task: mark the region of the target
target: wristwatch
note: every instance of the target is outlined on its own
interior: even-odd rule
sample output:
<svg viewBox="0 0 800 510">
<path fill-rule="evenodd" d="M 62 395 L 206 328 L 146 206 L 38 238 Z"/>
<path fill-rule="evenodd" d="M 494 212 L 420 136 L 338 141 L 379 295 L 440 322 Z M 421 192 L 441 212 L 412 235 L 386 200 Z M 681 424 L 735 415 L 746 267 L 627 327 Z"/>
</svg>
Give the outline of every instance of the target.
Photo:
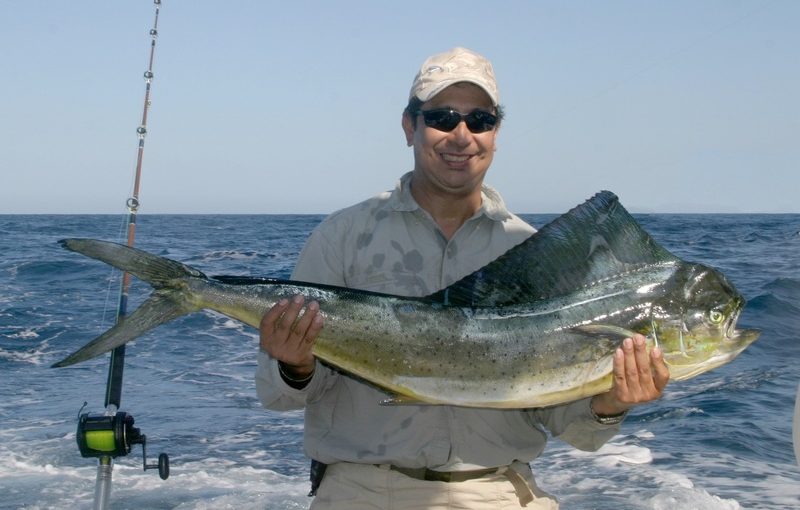
<svg viewBox="0 0 800 510">
<path fill-rule="evenodd" d="M 603 425 L 617 425 L 623 421 L 628 412 L 627 410 L 621 413 L 613 415 L 598 415 L 594 410 L 590 403 L 590 411 L 594 419 L 599 423 Z"/>
</svg>

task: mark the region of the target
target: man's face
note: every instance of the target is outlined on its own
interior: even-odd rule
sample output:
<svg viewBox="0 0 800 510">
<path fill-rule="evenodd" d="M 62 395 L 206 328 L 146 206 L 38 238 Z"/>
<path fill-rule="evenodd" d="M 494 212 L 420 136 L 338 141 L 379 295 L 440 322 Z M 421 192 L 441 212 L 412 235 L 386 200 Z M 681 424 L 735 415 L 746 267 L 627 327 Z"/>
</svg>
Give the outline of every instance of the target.
<svg viewBox="0 0 800 510">
<path fill-rule="evenodd" d="M 481 133 L 471 133 L 463 120 L 449 133 L 426 126 L 420 114 L 413 118 L 404 115 L 403 126 L 408 143 L 414 147 L 415 163 L 413 187 L 424 187 L 426 192 L 432 192 L 439 195 L 467 196 L 479 191 L 485 174 L 493 159 L 496 137 L 498 128 Z M 469 83 L 457 83 L 446 88 L 423 105 L 421 109 L 425 111 L 440 108 L 450 108 L 464 114 L 479 110 L 494 112 L 491 100 L 487 94 L 479 87 Z"/>
</svg>

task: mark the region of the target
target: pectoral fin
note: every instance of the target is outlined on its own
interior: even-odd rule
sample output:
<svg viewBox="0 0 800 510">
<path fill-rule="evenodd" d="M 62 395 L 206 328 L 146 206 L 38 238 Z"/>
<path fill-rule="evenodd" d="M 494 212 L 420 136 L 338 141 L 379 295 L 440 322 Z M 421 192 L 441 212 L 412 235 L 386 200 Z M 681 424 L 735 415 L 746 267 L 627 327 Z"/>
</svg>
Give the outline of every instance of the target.
<svg viewBox="0 0 800 510">
<path fill-rule="evenodd" d="M 603 324 L 591 324 L 578 326 L 571 329 L 580 333 L 595 337 L 604 337 L 618 340 L 620 342 L 626 338 L 630 338 L 637 333 L 619 326 Z"/>
</svg>

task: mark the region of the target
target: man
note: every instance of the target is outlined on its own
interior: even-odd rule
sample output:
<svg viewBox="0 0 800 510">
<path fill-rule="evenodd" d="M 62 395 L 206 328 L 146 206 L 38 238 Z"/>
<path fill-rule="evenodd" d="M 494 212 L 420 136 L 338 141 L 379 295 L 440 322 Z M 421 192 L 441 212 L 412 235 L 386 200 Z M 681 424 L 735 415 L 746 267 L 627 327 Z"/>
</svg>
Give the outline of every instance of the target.
<svg viewBox="0 0 800 510">
<path fill-rule="evenodd" d="M 375 388 L 333 370 L 315 360 L 310 348 L 325 323 L 318 304 L 299 296 L 279 302 L 262 319 L 257 390 L 264 407 L 276 410 L 305 408 L 305 450 L 311 458 L 328 465 L 312 509 L 447 508 L 558 508 L 557 501 L 536 486 L 528 463 L 543 451 L 548 432 L 580 449 L 595 450 L 618 432 L 623 416 L 631 406 L 659 398 L 670 376 L 658 349 L 648 355 L 641 335 L 624 341 L 614 358 L 614 387 L 608 393 L 564 405 L 534 410 L 473 409 L 448 406 L 380 406 L 385 395 Z M 485 265 L 530 236 L 535 230 L 508 211 L 498 193 L 482 183 L 494 156 L 502 112 L 492 66 L 484 57 L 460 47 L 428 58 L 415 78 L 401 124 L 414 155 L 414 170 L 403 176 L 395 189 L 329 216 L 310 236 L 295 267 L 293 279 L 409 296 L 422 296 L 438 291 Z"/>
</svg>

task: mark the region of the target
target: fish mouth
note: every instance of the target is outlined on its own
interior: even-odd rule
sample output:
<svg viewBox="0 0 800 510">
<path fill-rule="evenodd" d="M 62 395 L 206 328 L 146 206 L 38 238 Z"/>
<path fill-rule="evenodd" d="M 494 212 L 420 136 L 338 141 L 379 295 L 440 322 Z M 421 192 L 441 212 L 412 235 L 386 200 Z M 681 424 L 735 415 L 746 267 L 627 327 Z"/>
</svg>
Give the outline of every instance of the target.
<svg viewBox="0 0 800 510">
<path fill-rule="evenodd" d="M 726 335 L 729 341 L 739 344 L 742 350 L 756 340 L 760 335 L 762 331 L 755 329 L 734 329 L 730 334 Z"/>
<path fill-rule="evenodd" d="M 758 338 L 761 332 L 755 329 L 733 329 L 731 334 L 726 334 L 711 355 L 700 361 L 693 357 L 671 356 L 665 360 L 670 370 L 670 378 L 677 381 L 688 379 L 726 364 L 736 357 Z"/>
<path fill-rule="evenodd" d="M 737 356 L 759 337 L 761 330 L 751 329 L 734 329 L 731 334 L 726 334 L 724 341 L 719 347 L 718 352 L 718 357 L 726 357 L 730 360 Z"/>
<path fill-rule="evenodd" d="M 726 341 L 739 345 L 744 349 L 758 338 L 760 334 L 760 330 L 752 329 L 736 329 L 737 323 L 743 309 L 744 303 L 744 299 L 740 297 L 736 307 L 736 311 L 731 317 L 725 332 Z"/>
</svg>

